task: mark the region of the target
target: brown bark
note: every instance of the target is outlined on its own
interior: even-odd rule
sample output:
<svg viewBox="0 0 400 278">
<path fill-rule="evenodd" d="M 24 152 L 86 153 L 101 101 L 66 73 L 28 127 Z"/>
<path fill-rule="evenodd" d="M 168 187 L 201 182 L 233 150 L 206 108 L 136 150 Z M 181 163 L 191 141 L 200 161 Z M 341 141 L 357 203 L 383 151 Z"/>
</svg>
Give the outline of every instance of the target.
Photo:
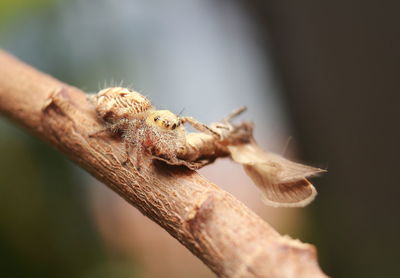
<svg viewBox="0 0 400 278">
<path fill-rule="evenodd" d="M 8 54 L 0 50 L 0 112 L 23 126 L 58 149 L 120 195 L 144 214 L 160 225 L 198 257 L 220 277 L 327 277 L 321 272 L 316 259 L 316 252 L 313 246 L 280 235 L 259 217 L 231 195 L 205 179 L 196 172 L 182 167 L 169 166 L 162 163 L 154 163 L 149 159 L 144 159 L 142 168 L 138 170 L 130 164 L 124 166 L 120 163 L 124 156 L 124 145 L 119 140 L 106 137 L 90 139 L 88 135 L 103 128 L 97 119 L 92 106 L 86 99 L 86 95 L 78 89 L 63 83 L 24 64 Z"/>
</svg>

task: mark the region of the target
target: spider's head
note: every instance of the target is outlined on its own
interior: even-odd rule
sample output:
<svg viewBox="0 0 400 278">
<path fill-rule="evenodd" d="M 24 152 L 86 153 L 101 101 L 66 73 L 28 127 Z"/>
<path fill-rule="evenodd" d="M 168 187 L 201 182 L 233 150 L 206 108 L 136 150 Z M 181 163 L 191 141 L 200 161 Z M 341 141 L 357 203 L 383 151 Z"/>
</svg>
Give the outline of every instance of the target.
<svg viewBox="0 0 400 278">
<path fill-rule="evenodd" d="M 146 119 L 146 123 L 151 126 L 156 126 L 162 129 L 167 130 L 174 130 L 178 128 L 182 128 L 182 123 L 179 117 L 171 112 L 167 110 L 156 110 L 151 112 L 150 112 Z"/>
</svg>

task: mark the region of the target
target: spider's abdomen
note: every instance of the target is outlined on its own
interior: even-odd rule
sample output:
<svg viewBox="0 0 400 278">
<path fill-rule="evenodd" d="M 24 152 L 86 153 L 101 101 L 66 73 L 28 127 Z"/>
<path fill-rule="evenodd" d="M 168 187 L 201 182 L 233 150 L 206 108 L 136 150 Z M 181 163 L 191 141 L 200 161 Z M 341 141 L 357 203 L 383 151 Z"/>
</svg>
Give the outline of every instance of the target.
<svg viewBox="0 0 400 278">
<path fill-rule="evenodd" d="M 135 118 L 139 114 L 147 111 L 152 109 L 151 102 L 145 97 L 139 93 L 135 91 L 131 90 L 127 88 L 117 87 L 111 87 L 99 91 L 95 97 L 96 111 L 97 115 L 106 122 L 110 123 L 114 123 L 118 120 L 125 118 L 128 119 Z"/>
</svg>

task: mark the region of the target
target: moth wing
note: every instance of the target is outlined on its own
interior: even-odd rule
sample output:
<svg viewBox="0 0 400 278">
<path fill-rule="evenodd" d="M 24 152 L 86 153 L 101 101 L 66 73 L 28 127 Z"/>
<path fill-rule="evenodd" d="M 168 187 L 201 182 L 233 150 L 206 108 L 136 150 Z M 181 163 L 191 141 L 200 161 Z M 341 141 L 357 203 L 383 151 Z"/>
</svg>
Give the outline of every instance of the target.
<svg viewBox="0 0 400 278">
<path fill-rule="evenodd" d="M 262 193 L 262 200 L 268 205 L 276 207 L 302 207 L 310 203 L 315 197 L 317 192 L 314 187 L 306 178 L 325 171 L 321 169 L 293 162 L 273 153 L 266 152 L 253 141 L 247 144 L 236 145 L 228 146 L 232 159 L 236 162 L 242 164 L 246 172 Z"/>
</svg>

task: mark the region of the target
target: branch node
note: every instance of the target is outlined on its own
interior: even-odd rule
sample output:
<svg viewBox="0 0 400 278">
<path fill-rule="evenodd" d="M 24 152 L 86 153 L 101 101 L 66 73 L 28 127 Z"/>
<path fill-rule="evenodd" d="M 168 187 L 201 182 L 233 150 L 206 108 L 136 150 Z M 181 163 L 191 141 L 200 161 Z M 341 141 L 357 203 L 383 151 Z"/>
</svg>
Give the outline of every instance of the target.
<svg viewBox="0 0 400 278">
<path fill-rule="evenodd" d="M 187 225 L 186 226 L 186 227 L 191 234 L 195 236 L 196 234 L 200 234 L 203 229 L 205 224 L 207 220 L 211 214 L 214 207 L 215 198 L 213 194 L 210 194 L 206 199 L 206 200 L 201 203 L 200 206 L 195 207 L 193 212 L 191 216 L 185 221 Z"/>
</svg>

